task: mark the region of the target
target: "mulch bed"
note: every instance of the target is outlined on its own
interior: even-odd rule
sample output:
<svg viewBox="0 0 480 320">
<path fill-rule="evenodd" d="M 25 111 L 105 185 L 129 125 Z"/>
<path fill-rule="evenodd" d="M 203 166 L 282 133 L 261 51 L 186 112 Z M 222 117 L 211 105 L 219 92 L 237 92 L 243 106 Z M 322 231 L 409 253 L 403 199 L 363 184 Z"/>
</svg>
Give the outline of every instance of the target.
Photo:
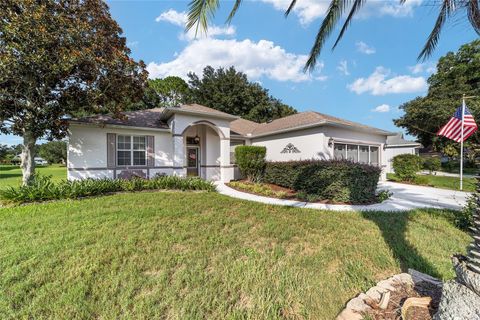
<svg viewBox="0 0 480 320">
<path fill-rule="evenodd" d="M 406 299 L 412 297 L 431 297 L 432 299 L 428 308 L 412 307 L 408 309 L 407 318 L 402 320 L 428 320 L 433 319 L 433 316 L 437 311 L 441 296 L 442 288 L 431 283 L 423 281 L 412 287 L 407 284 L 399 284 L 395 286 L 395 291 L 391 292 L 390 299 L 387 308 L 383 310 L 374 307 L 369 311 L 365 313 L 366 319 L 381 320 L 398 320 L 402 319 L 401 313 L 401 309 Z"/>
<path fill-rule="evenodd" d="M 295 190 L 268 183 L 261 183 L 266 186 L 267 186 L 272 190 L 277 192 L 280 191 L 285 192 L 287 195 L 283 198 L 278 198 L 274 196 L 268 196 L 270 197 L 280 199 L 293 200 L 302 202 L 306 202 L 306 199 L 301 199 L 297 197 L 297 193 Z M 331 204 L 342 205 L 355 205 L 354 203 L 342 202 L 336 202 L 329 200 L 318 200 L 311 203 Z M 258 193 L 231 185 L 232 184 L 226 183 L 231 188 L 243 192 L 260 196 L 265 196 L 264 194 Z M 358 205 L 369 205 L 379 203 L 379 201 L 370 201 L 363 203 Z M 253 184 L 245 180 L 238 180 L 235 182 L 239 182 L 247 184 Z"/>
</svg>

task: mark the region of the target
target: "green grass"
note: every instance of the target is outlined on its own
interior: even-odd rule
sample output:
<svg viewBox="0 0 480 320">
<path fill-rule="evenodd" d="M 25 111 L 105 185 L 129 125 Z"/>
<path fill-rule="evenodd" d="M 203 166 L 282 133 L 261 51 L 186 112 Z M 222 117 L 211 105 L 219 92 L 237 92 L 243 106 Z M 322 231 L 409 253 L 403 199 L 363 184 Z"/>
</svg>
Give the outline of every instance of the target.
<svg viewBox="0 0 480 320">
<path fill-rule="evenodd" d="M 214 193 L 156 192 L 142 192 L 71 201 L 62 201 L 0 209 L 0 313 L 3 319 L 33 318 L 106 319 L 259 319 L 300 318 L 333 319 L 347 301 L 376 282 L 411 267 L 448 280 L 454 276 L 449 258 L 452 253 L 463 252 L 470 239 L 468 235 L 454 227 L 451 221 L 454 212 L 437 210 L 420 210 L 402 213 L 386 213 L 332 212 L 266 205 L 233 199 Z"/>
<path fill-rule="evenodd" d="M 0 189 L 10 186 L 17 186 L 21 184 L 22 178 L 22 172 L 19 166 L 7 165 L 0 165 Z M 67 178 L 67 171 L 65 166 L 57 165 L 52 165 L 48 166 L 40 166 L 36 168 L 36 172 L 47 176 L 52 174 L 52 181 L 56 182 Z"/>
<path fill-rule="evenodd" d="M 414 184 L 423 185 L 440 188 L 454 190 L 460 190 L 460 186 L 459 177 L 451 177 L 431 175 L 419 175 L 419 180 L 410 182 Z M 476 182 L 475 178 L 464 177 L 463 182 L 463 191 L 474 192 L 476 186 Z M 388 173 L 387 178 L 392 181 L 400 182 L 398 178 L 394 174 Z"/>
</svg>

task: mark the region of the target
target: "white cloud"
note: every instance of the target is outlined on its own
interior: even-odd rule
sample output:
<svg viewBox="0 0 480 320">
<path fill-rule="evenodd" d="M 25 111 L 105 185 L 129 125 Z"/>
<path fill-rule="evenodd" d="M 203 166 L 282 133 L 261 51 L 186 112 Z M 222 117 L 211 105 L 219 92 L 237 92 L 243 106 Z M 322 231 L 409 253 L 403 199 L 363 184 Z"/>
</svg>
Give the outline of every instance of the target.
<svg viewBox="0 0 480 320">
<path fill-rule="evenodd" d="M 236 28 L 233 26 L 226 26 L 222 27 L 214 25 L 208 27 L 207 33 L 206 33 L 200 31 L 195 35 L 195 28 L 190 29 L 188 32 L 182 32 L 179 36 L 180 39 L 190 41 L 196 38 L 203 38 L 219 36 L 233 36 L 236 32 Z M 155 20 L 157 22 L 165 22 L 184 28 L 188 20 L 188 16 L 186 12 L 179 12 L 173 9 L 169 9 L 158 16 Z"/>
<path fill-rule="evenodd" d="M 421 5 L 423 0 L 406 0 L 404 4 L 402 4 L 398 1 L 392 1 L 383 3 L 379 8 L 380 14 L 385 15 L 389 15 L 395 17 L 407 17 L 412 16 L 415 8 Z"/>
<path fill-rule="evenodd" d="M 374 47 L 370 46 L 364 42 L 362 41 L 358 41 L 357 43 L 356 41 L 356 45 L 357 51 L 358 51 L 365 54 L 370 55 L 375 53 L 376 51 L 376 49 Z"/>
<path fill-rule="evenodd" d="M 408 17 L 413 15 L 414 9 L 420 5 L 423 0 L 407 0 L 403 5 L 397 0 L 390 0 L 388 1 L 375 1 L 367 2 L 360 12 L 358 13 L 357 18 L 366 18 L 372 16 L 381 16 L 388 15 L 394 17 Z M 292 12 L 299 18 L 301 25 L 306 25 L 319 18 L 324 17 L 329 6 L 330 1 L 324 0 L 298 0 Z M 277 10 L 284 12 L 287 10 L 292 0 L 256 0 L 270 4 Z M 347 8 L 347 14 L 350 8 Z"/>
<path fill-rule="evenodd" d="M 431 63 L 426 62 L 428 63 L 419 63 L 413 66 L 408 67 L 408 68 L 412 74 L 416 74 L 423 73 L 431 74 L 436 72 L 436 66 L 435 64 L 430 62 Z"/>
<path fill-rule="evenodd" d="M 413 77 L 405 75 L 395 76 L 388 79 L 386 78 L 392 73 L 388 69 L 381 67 L 377 67 L 373 73 L 367 78 L 360 78 L 347 86 L 350 90 L 358 94 L 368 92 L 373 95 L 383 95 L 395 93 L 408 93 L 424 91 L 428 87 L 424 77 Z"/>
<path fill-rule="evenodd" d="M 162 21 L 166 22 L 182 27 L 184 27 L 188 19 L 188 15 L 184 12 L 178 12 L 174 9 L 170 9 L 166 11 L 161 13 L 155 20 L 157 22 L 162 22 Z"/>
<path fill-rule="evenodd" d="M 337 65 L 337 70 L 342 73 L 342 74 L 347 76 L 350 75 L 348 68 L 348 62 L 345 60 L 341 60 L 339 63 L 338 67 Z"/>
<path fill-rule="evenodd" d="M 390 106 L 387 104 L 382 104 L 371 110 L 373 112 L 385 113 L 390 111 Z"/>
<path fill-rule="evenodd" d="M 293 10 L 293 11 L 298 17 L 302 25 L 307 25 L 318 18 L 324 16 L 328 8 L 329 4 L 327 1 L 309 0 L 298 0 Z M 272 4 L 275 9 L 285 12 L 288 8 L 292 0 L 259 0 L 266 3 Z"/>
<path fill-rule="evenodd" d="M 245 72 L 251 80 L 257 80 L 262 77 L 266 77 L 278 81 L 288 81 L 299 82 L 313 80 L 325 80 L 325 77 L 318 74 L 324 66 L 322 62 L 317 65 L 315 74 L 303 73 L 303 67 L 308 57 L 305 55 L 290 53 L 281 47 L 276 45 L 272 41 L 262 40 L 255 42 L 249 39 L 241 41 L 231 39 L 227 40 L 204 38 L 192 41 L 183 49 L 174 60 L 167 62 L 160 63 L 152 62 L 148 64 L 147 68 L 151 78 L 163 77 L 171 75 L 174 75 L 186 78 L 187 73 L 191 71 L 200 74 L 205 66 L 210 65 L 215 68 L 233 66 L 239 71 Z"/>
<path fill-rule="evenodd" d="M 130 41 L 125 45 L 130 48 L 137 47 L 139 43 L 138 41 Z"/>
</svg>

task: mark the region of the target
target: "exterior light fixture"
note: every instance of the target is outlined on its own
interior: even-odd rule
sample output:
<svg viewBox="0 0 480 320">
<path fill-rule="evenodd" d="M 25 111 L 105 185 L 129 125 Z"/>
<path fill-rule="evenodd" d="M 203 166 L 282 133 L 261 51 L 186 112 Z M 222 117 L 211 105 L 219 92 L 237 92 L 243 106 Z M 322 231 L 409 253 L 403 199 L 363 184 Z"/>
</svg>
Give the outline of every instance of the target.
<svg viewBox="0 0 480 320">
<path fill-rule="evenodd" d="M 195 143 L 197 143 L 197 145 L 200 141 L 200 136 L 199 138 L 198 133 L 194 138 Z"/>
<path fill-rule="evenodd" d="M 334 142 L 333 138 L 330 138 L 328 141 L 328 146 L 331 147 L 333 146 L 333 142 Z"/>
</svg>

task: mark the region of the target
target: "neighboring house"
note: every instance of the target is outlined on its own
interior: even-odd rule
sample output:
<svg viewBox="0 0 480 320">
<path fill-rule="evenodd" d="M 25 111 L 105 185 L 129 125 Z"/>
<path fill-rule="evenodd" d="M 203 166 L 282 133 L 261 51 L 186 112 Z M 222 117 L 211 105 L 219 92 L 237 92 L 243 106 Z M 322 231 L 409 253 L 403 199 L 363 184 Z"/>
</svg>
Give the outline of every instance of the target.
<svg viewBox="0 0 480 320">
<path fill-rule="evenodd" d="M 240 176 L 234 165 L 234 148 L 239 145 L 252 145 L 267 146 L 267 161 L 281 161 L 305 159 L 347 159 L 384 167 L 388 164 L 386 145 L 388 137 L 396 134 L 316 112 L 304 112 L 261 124 L 250 121 L 203 106 L 194 104 L 175 107 L 150 109 L 125 113 L 124 119 L 118 119 L 103 115 L 71 120 L 67 163 L 69 179 L 94 178 L 127 178 L 132 176 L 153 177 L 158 174 L 188 176 L 197 176 L 212 180 L 229 181 Z"/>
<path fill-rule="evenodd" d="M 34 157 L 34 163 L 37 165 L 47 165 L 48 163 L 49 162 L 40 157 Z M 16 156 L 12 158 L 11 163 L 14 164 L 20 164 L 21 162 L 21 155 L 16 155 Z"/>
<path fill-rule="evenodd" d="M 413 141 L 405 140 L 403 134 L 404 133 L 399 132 L 394 135 L 387 137 L 385 150 L 387 162 L 386 165 L 386 173 L 393 173 L 394 171 L 392 165 L 392 161 L 395 156 L 401 154 L 414 154 L 419 155 L 420 148 L 422 148 L 421 144 Z"/>
</svg>

